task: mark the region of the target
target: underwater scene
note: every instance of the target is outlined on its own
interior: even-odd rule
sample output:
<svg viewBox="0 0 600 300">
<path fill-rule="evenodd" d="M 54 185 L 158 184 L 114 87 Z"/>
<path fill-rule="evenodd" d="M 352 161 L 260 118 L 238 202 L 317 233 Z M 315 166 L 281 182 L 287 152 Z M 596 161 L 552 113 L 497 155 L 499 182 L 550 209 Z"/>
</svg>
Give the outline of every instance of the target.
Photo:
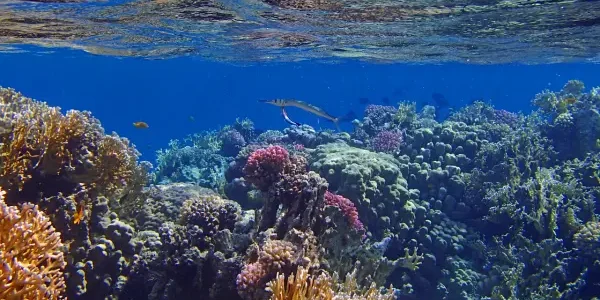
<svg viewBox="0 0 600 300">
<path fill-rule="evenodd" d="M 586 0 L 19 0 L 0 0 L 0 300 L 72 299 L 175 300 L 347 300 L 600 299 L 600 1 Z"/>
</svg>

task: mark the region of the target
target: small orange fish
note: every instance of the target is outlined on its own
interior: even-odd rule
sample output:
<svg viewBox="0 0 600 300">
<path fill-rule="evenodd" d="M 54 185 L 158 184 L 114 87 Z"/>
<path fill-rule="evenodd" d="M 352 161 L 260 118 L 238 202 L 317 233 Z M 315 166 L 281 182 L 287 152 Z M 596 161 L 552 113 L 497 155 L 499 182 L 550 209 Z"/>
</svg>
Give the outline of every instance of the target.
<svg viewBox="0 0 600 300">
<path fill-rule="evenodd" d="M 77 210 L 74 215 L 73 222 L 75 224 L 79 224 L 83 219 L 85 215 L 85 205 L 83 202 L 85 201 L 81 201 L 79 202 Z"/>
<path fill-rule="evenodd" d="M 136 122 L 134 122 L 133 125 L 135 128 L 141 129 L 145 129 L 150 127 L 149 126 L 146 122 L 140 121 Z"/>
</svg>

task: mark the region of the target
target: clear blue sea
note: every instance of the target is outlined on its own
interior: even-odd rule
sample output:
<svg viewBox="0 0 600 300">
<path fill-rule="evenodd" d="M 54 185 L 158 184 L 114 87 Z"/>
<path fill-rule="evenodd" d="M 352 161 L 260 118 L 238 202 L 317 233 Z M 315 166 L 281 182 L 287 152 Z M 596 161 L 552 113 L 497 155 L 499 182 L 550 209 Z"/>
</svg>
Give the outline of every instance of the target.
<svg viewBox="0 0 600 300">
<path fill-rule="evenodd" d="M 428 64 L 415 64 L 407 62 L 371 63 L 349 59 L 334 64 L 323 61 L 249 63 L 217 62 L 197 57 L 170 58 L 162 60 L 94 55 L 75 50 L 53 49 L 50 54 L 39 48 L 32 48 L 33 53 L 0 54 L 0 65 L 11 72 L 0 72 L 0 85 L 14 88 L 29 96 L 65 109 L 89 110 L 100 120 L 107 131 L 115 131 L 133 141 L 146 159 L 152 161 L 156 150 L 166 148 L 170 139 L 181 139 L 198 131 L 214 129 L 234 122 L 236 118 L 249 118 L 261 129 L 282 129 L 287 126 L 277 108 L 258 103 L 259 99 L 282 98 L 301 99 L 319 106 L 335 115 L 342 115 L 351 110 L 360 115 L 365 107 L 358 99 L 367 97 L 371 104 L 384 104 L 381 100 L 387 96 L 392 106 L 402 101 L 430 102 L 432 93 L 442 93 L 451 104 L 459 108 L 478 99 L 487 101 L 496 107 L 514 112 L 528 112 L 532 110 L 531 102 L 535 94 L 545 89 L 559 89 L 570 79 L 582 80 L 588 87 L 600 86 L 599 65 L 582 63 L 563 63 L 534 65 L 512 64 L 483 65 L 452 63 Z M 299 122 L 318 128 L 335 129 L 331 124 L 301 110 L 291 109 L 289 113 Z M 149 123 L 149 130 L 139 130 L 131 125 L 138 120 Z"/>
</svg>

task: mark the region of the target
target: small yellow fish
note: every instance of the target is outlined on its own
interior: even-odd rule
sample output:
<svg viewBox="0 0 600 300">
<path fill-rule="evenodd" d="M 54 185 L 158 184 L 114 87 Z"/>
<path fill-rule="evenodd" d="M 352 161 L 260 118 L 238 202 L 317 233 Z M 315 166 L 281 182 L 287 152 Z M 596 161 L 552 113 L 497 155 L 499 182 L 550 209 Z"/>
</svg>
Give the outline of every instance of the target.
<svg viewBox="0 0 600 300">
<path fill-rule="evenodd" d="M 140 121 L 136 122 L 134 122 L 133 125 L 135 128 L 141 129 L 145 129 L 150 127 L 149 126 L 146 122 Z"/>
</svg>

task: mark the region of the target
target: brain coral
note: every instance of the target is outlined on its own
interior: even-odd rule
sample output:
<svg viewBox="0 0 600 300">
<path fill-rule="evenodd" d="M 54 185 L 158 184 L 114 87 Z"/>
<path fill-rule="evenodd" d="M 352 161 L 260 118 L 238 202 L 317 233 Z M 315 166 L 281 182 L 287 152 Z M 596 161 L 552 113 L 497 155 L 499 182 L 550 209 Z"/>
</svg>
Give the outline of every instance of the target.
<svg viewBox="0 0 600 300">
<path fill-rule="evenodd" d="M 3 197 L 4 192 L 0 191 L 0 299 L 59 299 L 66 289 L 63 271 L 66 265 L 61 249 L 62 245 L 59 233 L 55 231 L 50 222 L 49 218 L 34 205 L 28 203 L 23 205 L 20 210 L 16 207 L 5 205 Z"/>
</svg>

